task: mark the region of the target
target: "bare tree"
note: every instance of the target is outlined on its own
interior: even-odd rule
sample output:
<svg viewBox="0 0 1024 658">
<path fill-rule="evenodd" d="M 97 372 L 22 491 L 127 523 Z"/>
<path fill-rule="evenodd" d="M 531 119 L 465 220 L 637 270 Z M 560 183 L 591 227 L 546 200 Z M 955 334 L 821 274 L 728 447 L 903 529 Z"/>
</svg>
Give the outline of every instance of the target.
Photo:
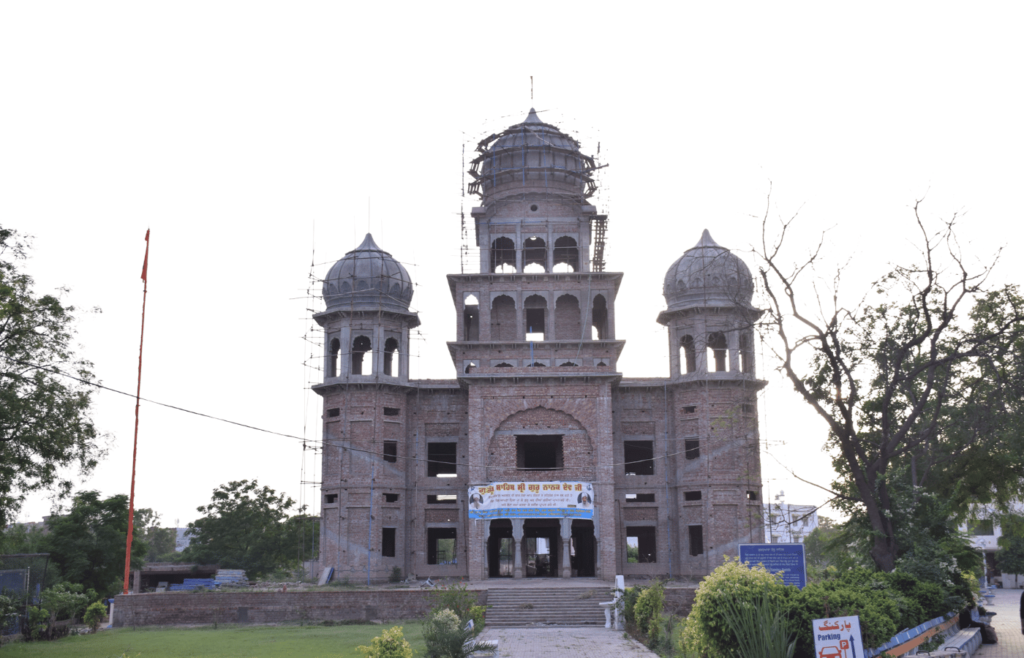
<svg viewBox="0 0 1024 658">
<path fill-rule="evenodd" d="M 920 237 L 914 264 L 896 265 L 851 307 L 840 300 L 840 266 L 828 284 L 817 277 L 824 238 L 803 261 L 789 266 L 781 251 L 794 220 L 782 221 L 778 233 L 771 236 L 767 210 L 762 222 L 760 277 L 769 306 L 764 319 L 778 340 L 771 340 L 780 368 L 801 396 L 828 425 L 828 445 L 837 451 L 835 496 L 849 505 L 862 505 L 873 532 L 872 559 L 880 570 L 892 571 L 898 554 L 891 481 L 895 466 L 910 463 L 916 472 L 917 455 L 956 458 L 957 451 L 938 447 L 957 433 L 949 429 L 950 410 L 968 405 L 979 366 L 1005 353 L 1022 335 L 1021 299 L 1012 286 L 992 291 L 985 288 L 991 265 L 968 271 L 954 232 L 956 217 L 932 231 L 920 217 L 920 200 L 912 208 Z M 981 322 L 974 310 L 980 302 L 999 305 L 1000 313 L 988 313 Z M 914 472 L 912 485 L 920 486 L 925 474 Z M 975 431 L 967 443 L 986 439 Z"/>
</svg>

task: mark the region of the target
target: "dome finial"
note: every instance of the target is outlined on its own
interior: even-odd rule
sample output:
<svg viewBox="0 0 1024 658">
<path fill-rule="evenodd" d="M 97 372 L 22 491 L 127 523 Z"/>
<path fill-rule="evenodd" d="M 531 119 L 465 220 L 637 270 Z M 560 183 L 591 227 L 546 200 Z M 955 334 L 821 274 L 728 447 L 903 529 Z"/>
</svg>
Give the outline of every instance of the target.
<svg viewBox="0 0 1024 658">
<path fill-rule="evenodd" d="M 523 123 L 529 123 L 538 124 L 542 123 L 542 122 L 537 115 L 535 109 L 531 107 L 528 114 L 527 118 L 525 119 Z"/>
<path fill-rule="evenodd" d="M 710 234 L 708 229 L 704 228 L 703 232 L 700 240 L 694 248 L 721 247 L 713 239 Z"/>
<path fill-rule="evenodd" d="M 356 247 L 355 251 L 383 251 L 375 242 L 372 237 L 372 234 L 368 232 L 365 237 L 362 243 L 357 247 Z"/>
</svg>

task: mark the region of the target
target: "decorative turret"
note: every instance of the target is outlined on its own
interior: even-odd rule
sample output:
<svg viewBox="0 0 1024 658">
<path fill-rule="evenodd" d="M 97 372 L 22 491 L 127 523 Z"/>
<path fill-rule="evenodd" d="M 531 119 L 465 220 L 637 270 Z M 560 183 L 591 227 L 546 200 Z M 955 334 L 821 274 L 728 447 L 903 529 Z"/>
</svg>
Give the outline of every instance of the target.
<svg viewBox="0 0 1024 658">
<path fill-rule="evenodd" d="M 717 244 L 705 228 L 699 242 L 692 248 L 686 251 L 666 272 L 663 291 L 669 312 L 696 307 L 726 307 L 733 306 L 750 307 L 753 291 L 753 283 L 750 271 L 742 260 L 727 249 Z"/>
<path fill-rule="evenodd" d="M 328 312 L 336 310 L 387 310 L 407 313 L 413 294 L 413 285 L 407 270 L 387 252 L 379 248 L 369 232 L 362 243 L 334 264 L 325 278 L 322 290 Z"/>
</svg>

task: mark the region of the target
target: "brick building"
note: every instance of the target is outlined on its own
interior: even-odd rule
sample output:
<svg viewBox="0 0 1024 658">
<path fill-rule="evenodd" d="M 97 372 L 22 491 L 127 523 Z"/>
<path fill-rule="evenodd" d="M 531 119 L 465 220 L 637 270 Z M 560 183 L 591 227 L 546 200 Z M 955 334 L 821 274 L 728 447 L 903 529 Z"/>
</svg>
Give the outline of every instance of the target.
<svg viewBox="0 0 1024 658">
<path fill-rule="evenodd" d="M 623 274 L 603 271 L 605 217 L 588 201 L 596 189 L 593 159 L 581 153 L 579 143 L 530 111 L 526 120 L 480 143 L 469 190 L 482 200 L 472 213 L 480 256 L 479 273 L 448 275 L 458 339 L 448 344 L 456 373 L 452 380 L 409 380 L 409 333 L 420 321 L 409 307 L 414 288 L 406 270 L 370 237 L 334 265 L 322 284 L 326 309 L 314 316 L 325 332 L 325 379 L 313 388 L 324 400 L 321 564 L 351 577 L 384 580 L 397 566 L 404 575 L 488 578 L 706 574 L 741 543 L 763 541 L 756 392 L 765 384 L 755 376 L 752 323 L 760 313 L 751 306 L 752 278 L 743 261 L 715 243 L 707 232 L 669 268 L 663 285 L 667 306 L 656 319 L 668 328 L 670 371 L 665 378 L 629 379 L 616 369 L 625 342 L 615 335 L 615 302 Z"/>
</svg>

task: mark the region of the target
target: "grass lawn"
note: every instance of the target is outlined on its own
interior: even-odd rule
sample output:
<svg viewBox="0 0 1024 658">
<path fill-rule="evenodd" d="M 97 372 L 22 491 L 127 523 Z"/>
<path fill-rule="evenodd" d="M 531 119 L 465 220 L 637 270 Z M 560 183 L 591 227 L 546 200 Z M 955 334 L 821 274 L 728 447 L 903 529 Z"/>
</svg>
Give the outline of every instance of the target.
<svg viewBox="0 0 1024 658">
<path fill-rule="evenodd" d="M 77 636 L 51 642 L 32 642 L 9 644 L 0 649 L 0 658 L 30 657 L 61 658 L 134 658 L 207 657 L 246 658 L 255 657 L 362 658 L 363 653 L 355 651 L 357 646 L 366 646 L 385 629 L 395 625 L 402 626 L 405 636 L 419 656 L 426 654 L 419 621 L 379 625 L 240 627 L 165 628 L 108 630 L 94 635 Z"/>
</svg>

